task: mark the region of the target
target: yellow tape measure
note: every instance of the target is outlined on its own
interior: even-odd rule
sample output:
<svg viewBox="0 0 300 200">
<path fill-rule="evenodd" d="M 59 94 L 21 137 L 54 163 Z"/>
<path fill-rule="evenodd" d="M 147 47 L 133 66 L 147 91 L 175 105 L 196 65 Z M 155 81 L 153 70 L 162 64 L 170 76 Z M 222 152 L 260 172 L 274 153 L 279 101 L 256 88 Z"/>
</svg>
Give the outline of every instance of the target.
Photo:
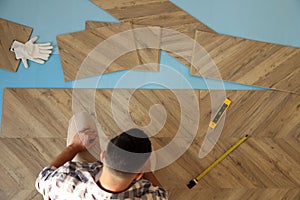
<svg viewBox="0 0 300 200">
<path fill-rule="evenodd" d="M 226 110 L 227 110 L 231 103 L 231 100 L 227 98 L 226 100 L 225 98 L 225 100 L 222 106 L 221 106 L 211 122 L 210 121 L 209 127 L 213 128 L 214 129 L 217 125 L 220 120 L 224 114 Z"/>
<path fill-rule="evenodd" d="M 188 183 L 187 187 L 190 189 L 195 186 L 202 177 L 203 177 L 219 163 L 234 150 L 240 145 L 247 139 L 248 139 L 248 135 L 245 135 L 232 146 L 222 155 L 216 160 L 207 168 L 199 175 Z"/>
</svg>

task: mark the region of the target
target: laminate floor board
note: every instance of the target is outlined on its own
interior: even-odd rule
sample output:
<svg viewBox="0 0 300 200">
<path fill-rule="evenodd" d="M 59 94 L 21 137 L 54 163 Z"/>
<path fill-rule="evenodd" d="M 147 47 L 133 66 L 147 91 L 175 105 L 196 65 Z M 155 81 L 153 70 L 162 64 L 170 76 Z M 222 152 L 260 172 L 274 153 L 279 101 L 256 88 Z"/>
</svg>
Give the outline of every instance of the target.
<svg viewBox="0 0 300 200">
<path fill-rule="evenodd" d="M 228 36 L 209 33 L 201 31 L 196 31 L 195 39 L 207 52 L 210 57 L 214 62 L 223 79 L 228 81 L 274 89 L 298 93 L 300 92 L 300 79 L 298 78 L 300 74 L 299 63 L 300 65 L 300 49 L 298 48 L 291 47 L 268 43 L 261 42 Z M 208 57 L 199 58 L 194 51 L 193 61 L 196 66 L 191 66 L 191 75 L 199 75 L 210 78 L 215 78 L 214 72 L 211 70 L 213 67 Z"/>
<path fill-rule="evenodd" d="M 122 2 L 114 0 L 107 0 L 103 1 L 101 0 L 93 0 L 94 3 L 99 6 L 118 19 L 123 22 L 126 21 L 131 21 L 136 24 L 140 24 L 156 26 L 166 27 L 178 25 L 194 23 L 198 23 L 202 31 L 215 32 L 213 30 L 178 7 L 169 1 L 163 0 L 162 1 L 156 0 L 148 0 L 138 1 L 122 0 Z"/>
<path fill-rule="evenodd" d="M 78 89 L 77 93 L 70 89 L 6 89 L 4 95 L 2 133 L 3 136 L 12 138 L 17 137 L 64 137 L 68 127 L 68 122 L 71 117 L 73 112 L 87 111 L 97 117 L 99 130 L 103 130 L 103 133 L 110 137 L 121 132 L 122 129 L 128 129 L 132 127 L 132 122 L 141 126 L 153 124 L 147 129 L 151 132 L 160 127 L 162 128 L 159 134 L 161 136 L 172 136 L 176 133 L 180 118 L 180 107 L 175 95 L 169 90 L 138 90 L 134 92 L 134 90 L 113 90 L 109 89 L 97 90 L 95 99 L 91 96 L 96 90 Z M 166 124 L 161 126 L 164 121 L 162 117 L 165 116 L 163 109 L 159 110 L 154 108 L 150 113 L 154 114 L 151 121 L 148 113 L 151 106 L 158 103 L 165 105 L 166 113 L 170 114 L 166 118 Z M 183 90 L 181 95 L 193 95 L 195 102 L 199 97 L 197 92 L 191 91 L 187 92 Z M 130 115 L 124 115 L 126 112 L 127 99 L 133 92 L 129 105 Z M 188 119 L 188 114 L 193 108 L 188 107 L 185 113 L 187 113 L 185 119 Z M 115 113 L 112 112 L 112 96 L 114 96 L 113 106 L 115 109 Z M 81 97 L 80 101 L 76 98 L 79 90 Z M 95 100 L 95 111 L 91 110 L 92 106 Z M 120 125 L 115 119 L 119 119 Z M 127 120 L 132 117 L 132 120 Z"/>
<path fill-rule="evenodd" d="M 0 176 L 2 180 L 0 184 L 2 190 L 25 190 L 23 191 L 33 190 L 35 181 L 39 172 L 51 162 L 53 158 L 59 154 L 64 148 L 66 144 L 66 139 L 57 139 L 53 138 L 49 139 L 45 138 L 34 138 L 36 139 L 28 138 L 0 138 L 0 142 L 1 146 L 0 153 L 1 151 L 0 158 L 1 162 L 0 164 L 2 172 Z"/>
<path fill-rule="evenodd" d="M 150 3 L 162 3 L 167 1 L 169 0 L 142 0 L 138 1 L 132 0 L 121 0 L 117 1 L 102 1 L 102 3 L 104 3 L 106 9 L 112 9 L 116 7 L 121 7 L 119 8 L 126 7 L 127 7 L 139 5 L 146 5 Z"/>
<path fill-rule="evenodd" d="M 201 159 L 197 156 L 202 140 L 196 139 L 187 151 L 177 160 L 170 165 L 155 172 L 156 175 L 164 187 L 167 188 L 170 194 L 170 199 L 193 199 L 193 197 L 205 195 L 205 199 L 220 199 L 224 198 L 233 199 L 243 198 L 252 199 L 263 197 L 266 199 L 276 196 L 289 197 L 288 199 L 296 199 L 299 197 L 300 181 L 297 175 L 300 169 L 300 163 L 293 161 L 293 155 L 284 155 L 282 160 L 282 149 L 272 148 L 272 146 L 282 139 L 273 140 L 271 145 L 267 139 L 250 138 L 233 152 L 204 177 L 200 180 L 198 185 L 191 190 L 187 189 L 186 184 L 203 170 L 235 142 L 237 138 L 222 138 L 218 142 L 214 149 L 207 157 Z M 4 173 L 1 174 L 1 193 L 13 199 L 14 195 L 26 195 L 35 197 L 34 187 L 34 183 L 38 173 L 44 167 L 56 156 L 64 149 L 66 143 L 65 139 L 55 138 L 37 138 L 33 139 L 5 138 L 0 138 L 1 147 L 1 169 Z M 165 147 L 169 142 L 168 138 L 151 138 L 154 148 Z M 12 193 L 12 189 L 18 188 L 19 193 Z"/>
<path fill-rule="evenodd" d="M 43 198 L 38 192 L 35 188 L 31 190 L 20 190 L 16 191 L 15 189 L 5 190 L 0 190 L 0 199 L 3 200 L 43 200 Z"/>
<path fill-rule="evenodd" d="M 226 95 L 233 101 L 227 112 L 222 133 L 208 128 L 211 117 L 215 115 L 221 103 L 212 109 L 211 102 L 211 95 L 208 91 L 190 90 L 133 90 L 119 89 L 115 90 L 109 89 L 78 89 L 74 90 L 70 89 L 5 89 L 4 95 L 3 112 L 2 135 L 6 137 L 65 137 L 69 120 L 75 112 L 86 111 L 95 116 L 98 129 L 108 137 L 112 137 L 124 130 L 137 126 L 144 127 L 147 133 L 157 133 L 155 137 L 174 137 L 177 133 L 181 124 L 184 131 L 179 137 L 193 137 L 204 138 L 208 133 L 207 141 L 214 140 L 219 137 L 232 137 L 239 138 L 246 134 L 256 138 L 294 138 L 299 139 L 300 131 L 300 114 L 299 109 L 300 95 L 277 91 L 226 91 Z M 156 104 L 162 105 L 152 107 Z"/>
<path fill-rule="evenodd" d="M 98 21 L 86 21 L 85 25 L 85 29 L 88 30 L 89 30 L 102 27 L 109 26 L 119 25 L 122 23 L 114 22 L 104 22 L 100 21 L 102 22 Z"/>
<path fill-rule="evenodd" d="M 32 28 L 29 27 L 24 25 L 18 24 L 14 22 L 10 21 L 0 18 L 0 44 L 1 42 L 0 49 L 0 68 L 11 71 L 16 72 L 18 68 L 20 61 L 21 60 L 16 60 L 14 52 L 10 52 L 10 48 L 14 40 L 20 41 L 20 42 L 24 43 L 28 41 L 32 32 Z"/>
<path fill-rule="evenodd" d="M 299 109 L 300 95 L 286 92 L 268 90 L 270 91 L 226 91 L 227 97 L 233 101 L 226 113 L 226 121 L 222 131 L 221 137 L 226 137 L 230 136 L 239 138 L 246 134 L 248 134 L 253 137 L 260 138 L 299 138 L 300 134 L 300 114 Z M 200 101 L 205 102 L 206 107 L 201 107 L 202 114 L 206 116 L 205 121 L 206 125 L 210 119 L 208 115 L 211 110 L 210 93 L 206 91 L 200 91 Z"/>
<path fill-rule="evenodd" d="M 16 138 L 41 137 L 66 137 L 68 126 L 68 122 L 72 115 L 71 109 L 72 101 L 72 91 L 57 89 L 36 90 L 34 89 L 5 89 L 4 94 L 3 112 L 2 131 L 2 135 L 6 137 Z"/>
<path fill-rule="evenodd" d="M 295 200 L 299 199 L 300 195 L 300 189 L 264 189 L 260 188 L 254 189 L 230 189 L 232 188 L 220 189 L 213 188 L 209 189 L 203 189 L 201 188 L 190 190 L 187 188 L 185 189 L 181 189 L 173 190 L 169 192 L 169 199 L 195 199 L 202 200 L 209 199 L 220 200 L 236 200 L 245 199 L 250 200 L 265 199 L 271 200 L 272 199 L 284 199 Z"/>
<path fill-rule="evenodd" d="M 184 11 L 180 8 L 175 5 L 171 2 L 166 0 L 161 1 L 157 0 L 149 0 L 139 1 L 125 0 L 121 2 L 108 0 L 103 1 L 98 0 L 94 0 L 93 2 L 121 21 L 129 21 L 135 24 L 145 25 L 150 26 L 159 26 L 165 29 L 170 29 L 174 31 L 178 31 L 188 36 L 194 40 L 195 30 L 199 30 L 204 31 L 215 33 L 215 31 L 210 28 Z M 167 50 L 168 53 L 173 56 L 184 64 L 188 66 L 191 64 L 180 56 L 175 53 L 178 51 L 182 51 L 185 49 L 187 55 L 192 56 L 194 44 L 187 44 L 190 42 L 182 41 L 182 36 L 178 35 L 176 40 L 173 40 L 173 43 L 180 43 L 178 49 L 173 49 L 173 51 Z M 162 38 L 167 37 L 163 33 Z M 164 39 L 163 38 L 161 43 L 164 43 Z M 164 44 L 162 44 L 163 48 Z"/>
<path fill-rule="evenodd" d="M 160 55 L 161 30 L 159 27 L 152 27 L 143 25 L 139 25 L 131 23 L 131 28 L 134 38 L 135 45 L 137 49 L 137 51 L 140 67 L 138 65 L 137 67 L 142 69 L 145 68 L 149 68 L 149 70 L 158 71 L 159 71 Z M 86 24 L 86 29 L 89 29 L 88 30 L 97 28 L 105 26 L 119 26 L 119 24 L 117 23 L 89 21 L 87 21 Z"/>
<path fill-rule="evenodd" d="M 277 143 L 285 139 L 276 139 L 272 140 L 268 139 L 250 138 L 240 146 L 199 181 L 199 187 L 207 189 L 212 188 L 249 188 L 264 188 L 291 189 L 300 188 L 300 181 L 298 176 L 300 168 L 300 164 L 297 160 L 298 154 L 289 154 L 282 149 L 278 147 Z M 169 189 L 184 189 L 189 181 L 194 178 L 233 145 L 237 140 L 236 138 L 220 139 L 212 151 L 205 157 L 200 159 L 198 155 L 202 141 L 196 138 L 187 151 L 175 162 L 168 166 L 157 171 L 156 173 L 163 185 Z M 165 138 L 155 138 L 154 146 L 158 143 L 162 146 L 166 145 Z M 173 176 L 169 176 L 166 174 L 173 174 Z"/>
<path fill-rule="evenodd" d="M 64 73 L 65 80 L 72 80 L 84 78 L 92 76 L 97 76 L 101 74 L 123 70 L 127 70 L 131 69 L 147 71 L 158 71 L 158 65 L 149 65 L 138 67 L 139 65 L 143 64 L 139 55 L 138 54 L 136 46 L 136 41 L 133 33 L 127 31 L 132 29 L 131 23 L 121 23 L 123 24 L 118 24 L 96 28 L 57 36 L 58 45 Z M 159 57 L 156 54 L 156 59 Z"/>
<path fill-rule="evenodd" d="M 161 37 L 157 37 L 159 34 L 151 34 L 151 32 L 146 31 L 135 31 L 136 35 L 135 39 L 140 38 L 138 44 L 137 42 L 137 47 L 141 46 L 142 47 L 152 51 L 148 54 L 140 56 L 142 60 L 144 58 L 145 61 L 140 63 L 155 63 L 160 60 L 156 56 L 159 55 L 159 49 L 162 49 L 166 51 L 171 55 L 183 63 L 187 66 L 191 64 L 182 57 L 176 54 L 181 53 L 186 56 L 191 60 L 191 57 L 193 53 L 194 47 L 194 41 L 193 39 L 195 35 L 195 30 L 201 30 L 201 25 L 195 21 L 194 23 L 184 24 L 180 24 L 168 26 L 159 26 L 162 30 L 161 31 Z M 97 28 L 106 25 L 111 25 L 112 23 L 99 22 L 93 21 L 86 21 L 86 28 L 89 29 Z M 149 25 L 147 23 L 139 22 L 139 24 L 133 24 L 133 28 L 145 28 L 150 27 L 155 33 L 158 26 Z M 148 53 L 143 51 L 138 51 L 140 55 L 142 53 Z M 153 57 L 148 58 L 150 54 Z"/>
</svg>

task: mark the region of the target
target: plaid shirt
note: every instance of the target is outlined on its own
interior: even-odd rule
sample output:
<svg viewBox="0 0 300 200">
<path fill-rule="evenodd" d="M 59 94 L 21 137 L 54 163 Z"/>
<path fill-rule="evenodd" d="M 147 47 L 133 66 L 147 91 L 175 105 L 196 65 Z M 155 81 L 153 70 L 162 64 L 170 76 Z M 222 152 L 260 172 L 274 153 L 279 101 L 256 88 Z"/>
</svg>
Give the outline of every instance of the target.
<svg viewBox="0 0 300 200">
<path fill-rule="evenodd" d="M 147 179 L 142 179 L 132 182 L 130 187 L 126 191 L 119 193 L 111 193 L 101 189 L 96 183 L 100 176 L 103 165 L 100 161 L 94 163 L 90 163 L 68 162 L 58 168 L 51 166 L 44 168 L 40 173 L 35 184 L 38 191 L 43 195 L 44 199 L 59 200 L 84 200 L 82 199 L 93 200 L 97 199 L 101 200 L 122 199 L 126 200 L 133 199 L 151 200 L 156 199 L 163 200 L 168 199 L 166 190 L 160 187 L 154 187 Z"/>
</svg>

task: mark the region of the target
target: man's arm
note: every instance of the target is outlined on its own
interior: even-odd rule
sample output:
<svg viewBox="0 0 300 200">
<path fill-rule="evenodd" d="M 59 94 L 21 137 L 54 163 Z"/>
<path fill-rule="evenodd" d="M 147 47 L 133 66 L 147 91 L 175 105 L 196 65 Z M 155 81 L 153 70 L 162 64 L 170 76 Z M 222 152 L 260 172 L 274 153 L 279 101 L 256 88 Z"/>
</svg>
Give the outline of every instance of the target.
<svg viewBox="0 0 300 200">
<path fill-rule="evenodd" d="M 67 162 L 72 160 L 76 155 L 77 153 L 81 152 L 79 147 L 73 144 L 70 145 L 64 149 L 64 151 L 57 156 L 52 162 L 50 162 L 49 166 L 53 166 L 57 168 L 63 165 Z"/>
<path fill-rule="evenodd" d="M 87 129 L 80 132 L 75 135 L 71 145 L 70 145 L 64 149 L 64 151 L 60 154 L 51 162 L 50 162 L 49 166 L 53 166 L 57 168 L 63 165 L 67 162 L 72 160 L 76 155 L 76 154 L 80 152 L 85 151 L 89 148 L 95 144 L 97 136 L 95 133 L 95 131 L 90 129 Z"/>
</svg>

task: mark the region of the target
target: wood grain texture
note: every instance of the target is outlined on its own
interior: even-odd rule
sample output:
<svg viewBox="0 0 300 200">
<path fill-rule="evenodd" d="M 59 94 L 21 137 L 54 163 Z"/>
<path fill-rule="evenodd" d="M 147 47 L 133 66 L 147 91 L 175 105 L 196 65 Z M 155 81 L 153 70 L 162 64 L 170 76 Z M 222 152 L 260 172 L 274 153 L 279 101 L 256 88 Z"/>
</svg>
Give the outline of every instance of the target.
<svg viewBox="0 0 300 200">
<path fill-rule="evenodd" d="M 20 42 L 24 43 L 28 41 L 32 32 L 32 28 L 19 24 L 0 18 L 0 68 L 11 71 L 16 72 L 18 68 L 20 61 L 21 60 L 16 60 L 14 52 L 12 52 L 9 50 L 14 40 L 20 41 Z"/>
<path fill-rule="evenodd" d="M 93 2 L 123 22 L 126 21 L 131 21 L 137 24 L 149 25 L 153 25 L 178 31 L 187 35 L 191 38 L 195 38 L 205 49 L 216 64 L 224 80 L 258 86 L 299 93 L 300 83 L 299 79 L 300 73 L 299 65 L 300 54 L 300 50 L 295 48 L 238 38 L 218 34 L 214 34 L 214 31 L 205 26 L 200 22 L 186 13 L 169 1 L 165 0 L 145 0 L 141 1 L 127 0 L 118 1 L 104 0 L 93 0 Z M 171 40 L 175 36 L 162 33 L 162 50 L 166 45 L 179 46 L 173 52 L 167 50 L 171 55 L 178 59 L 186 65 L 190 66 L 189 58 L 193 57 L 193 47 L 176 36 L 177 40 Z M 208 63 L 200 62 L 201 58 L 194 56 L 194 61 L 201 64 L 191 67 L 191 75 L 200 75 L 197 67 Z M 179 51 L 188 56 L 187 60 L 176 53 Z M 210 77 L 209 73 L 204 76 L 202 72 L 202 76 Z M 194 37 L 196 29 L 198 34 Z"/>
<path fill-rule="evenodd" d="M 115 24 L 108 26 L 103 26 L 98 28 L 57 36 L 58 45 L 65 78 L 66 81 L 84 78 L 92 76 L 97 76 L 101 74 L 123 70 L 129 70 L 158 71 L 158 65 L 151 65 L 141 66 L 143 61 L 140 57 L 137 50 L 137 43 L 134 34 L 131 32 L 125 32 L 133 29 L 131 23 L 123 23 L 121 24 Z M 157 53 L 155 53 L 156 63 L 159 62 Z"/>
<path fill-rule="evenodd" d="M 78 89 L 76 94 L 72 89 L 5 89 L 3 108 L 3 112 L 2 135 L 9 137 L 63 137 L 68 126 L 68 120 L 72 117 L 72 112 L 87 111 L 96 116 L 99 123 L 106 134 L 113 133 L 118 133 L 122 130 L 118 126 L 125 126 L 128 122 L 120 124 L 115 122 L 117 116 L 120 112 L 120 121 L 124 120 L 130 115 L 132 122 L 140 126 L 146 126 L 151 123 L 159 128 L 159 122 L 163 120 L 164 113 L 166 110 L 166 122 L 160 132 L 160 137 L 170 137 L 175 135 L 180 123 L 181 115 L 185 114 L 180 107 L 184 104 L 178 100 L 178 96 L 182 96 L 186 95 L 186 101 L 190 102 L 193 96 L 199 99 L 200 120 L 198 137 L 204 137 L 210 120 L 212 111 L 211 104 L 210 93 L 206 91 L 200 91 L 172 90 L 128 90 L 118 89 L 114 90 L 108 89 Z M 277 91 L 227 91 L 227 96 L 234 102 L 226 116 L 226 122 L 223 128 L 223 133 L 221 137 L 231 137 L 238 138 L 246 133 L 256 137 L 277 138 L 300 138 L 300 95 Z M 152 107 L 154 104 L 161 104 L 165 109 L 165 111 Z M 190 112 L 197 107 L 185 107 L 186 113 Z M 149 111 L 154 116 L 153 120 L 149 115 Z M 127 112 L 127 108 L 129 111 L 129 115 L 121 114 Z M 80 94 L 84 98 L 77 99 Z M 87 95 L 93 95 L 96 90 L 95 97 Z M 95 105 L 95 110 L 92 110 L 93 104 Z M 111 112 L 114 107 L 115 113 Z M 175 95 L 172 91 L 176 91 Z M 212 113 L 215 114 L 216 110 Z"/>
<path fill-rule="evenodd" d="M 139 63 L 137 51 L 128 52 L 127 55 L 122 56 L 114 62 L 114 58 L 109 57 L 116 51 L 120 48 L 122 49 L 126 49 L 126 44 L 131 45 L 132 49 L 135 49 L 133 43 L 133 34 L 126 35 L 122 39 L 123 44 L 114 41 L 109 44 L 110 48 L 104 48 L 95 49 L 96 47 L 111 36 L 122 31 L 126 31 L 131 29 L 130 23 L 126 23 L 118 26 L 109 26 L 101 27 L 96 29 L 88 30 L 61 35 L 57 36 L 57 40 L 59 48 L 60 56 L 63 68 L 65 80 L 73 80 L 92 76 L 96 76 L 103 73 L 107 73 L 115 71 L 123 70 L 137 66 Z M 89 63 L 83 63 L 87 58 L 91 58 L 90 59 Z M 105 63 L 106 60 L 113 62 L 112 64 Z M 96 52 L 92 56 L 90 55 L 92 52 Z"/>
<path fill-rule="evenodd" d="M 215 33 L 215 31 L 181 9 L 168 0 L 144 0 L 140 1 L 132 0 L 120 0 L 122 1 L 114 0 L 93 0 L 94 3 L 102 8 L 112 15 L 117 18 L 122 22 L 130 21 L 136 24 L 151 26 L 159 26 L 165 29 L 170 29 L 185 34 L 191 38 L 194 38 L 195 30 L 199 30 L 204 31 Z M 189 67 L 190 63 L 180 56 L 176 54 L 178 52 L 170 51 L 166 51 L 171 55 Z M 193 50 L 193 46 L 189 47 L 189 45 L 185 46 L 181 44 L 179 51 L 187 51 L 190 57 Z M 176 43 L 178 42 L 183 38 L 179 38 L 179 40 L 172 40 Z"/>
<path fill-rule="evenodd" d="M 166 28 L 173 26 L 185 24 L 190 24 L 193 26 L 197 23 L 201 31 L 215 32 L 213 30 L 181 9 L 175 5 L 171 2 L 166 0 L 144 0 L 140 1 L 130 0 L 121 0 L 123 1 L 115 0 L 93 0 L 94 3 L 99 6 L 118 19 L 123 22 L 127 21 L 131 21 L 136 24 L 150 25 L 155 26 L 160 26 Z"/>
<path fill-rule="evenodd" d="M 37 190 L 33 189 L 29 190 L 20 190 L 16 191 L 15 189 L 5 190 L 1 190 L 0 188 L 0 191 L 1 199 L 12 200 L 43 200 L 43 197 L 39 194 Z"/>
<path fill-rule="evenodd" d="M 2 194 L 0 199 L 41 199 L 39 195 L 34 186 L 37 176 L 41 170 L 51 162 L 53 158 L 59 154 L 64 148 L 66 143 L 65 139 L 55 138 L 48 139 L 44 138 L 0 138 L 1 149 L 0 150 L 0 161 L 1 159 L 0 167 L 2 172 L 0 176 L 2 181 L 0 182 L 1 188 L 0 194 Z"/>
<path fill-rule="evenodd" d="M 170 199 L 240 199 L 282 199 L 280 197 L 290 199 L 298 199 L 300 194 L 299 179 L 297 174 L 299 174 L 299 161 L 296 153 L 291 155 L 278 145 L 284 139 L 273 139 L 250 138 L 233 152 L 225 159 L 205 176 L 199 182 L 193 189 L 187 189 L 186 184 L 195 177 L 228 149 L 238 139 L 230 138 L 221 138 L 213 150 L 209 155 L 200 160 L 197 153 L 202 141 L 197 138 L 186 153 L 169 166 L 156 172 L 157 176 L 161 182 L 169 191 Z M 299 139 L 294 146 L 285 145 L 285 147 L 294 148 L 299 146 Z M 161 145 L 165 145 L 164 138 L 159 141 Z M 291 141 L 289 138 L 283 141 Z"/>
<path fill-rule="evenodd" d="M 300 103 L 300 95 L 278 91 L 226 91 L 228 97 L 233 101 L 226 114 L 226 119 L 222 133 L 214 148 L 204 158 L 199 158 L 199 152 L 204 142 L 212 110 L 211 105 L 210 92 L 195 90 L 195 95 L 199 99 L 200 119 L 198 133 L 186 152 L 170 165 L 155 172 L 157 177 L 169 191 L 171 199 L 282 199 L 299 199 L 300 195 L 300 147 Z M 24 173 L 28 174 L 27 180 L 31 182 L 34 178 L 34 173 L 25 171 L 37 165 L 33 172 L 40 170 L 41 166 L 56 155 L 64 146 L 68 123 L 72 113 L 70 102 L 74 100 L 73 108 L 91 111 L 89 98 L 85 98 L 82 102 L 72 99 L 72 89 L 6 89 L 4 98 L 2 135 L 7 138 L 0 138 L 2 161 L 0 165 L 3 171 L 10 171 L 10 175 L 17 170 L 11 162 L 25 163 Z M 167 114 L 166 122 L 161 130 L 150 138 L 154 149 L 158 150 L 173 141 L 175 145 L 172 148 L 174 153 L 186 145 L 193 135 L 186 134 L 180 137 L 176 136 L 184 112 L 180 103 L 174 92 L 182 92 L 179 90 L 123 90 L 97 89 L 95 99 L 95 114 L 103 132 L 107 137 L 112 137 L 120 132 L 122 127 L 129 122 L 117 123 L 112 113 L 112 105 L 118 108 L 116 114 L 124 121 L 124 110 L 129 93 L 133 92 L 129 100 L 129 114 L 135 124 L 145 126 L 152 123 L 157 126 L 162 121 L 161 117 L 162 113 L 155 110 L 149 111 L 154 104 L 161 104 Z M 202 179 L 196 187 L 191 190 L 187 189 L 186 184 L 195 177 L 240 138 L 243 134 L 250 134 L 249 139 L 231 154 Z M 7 178 L 1 187 L 8 191 L 13 184 L 22 183 L 23 179 L 19 178 Z M 25 159 L 28 154 L 32 154 L 32 160 L 38 160 L 30 164 L 25 160 L 15 155 L 24 155 Z M 37 124 L 44 129 L 33 129 L 31 124 Z M 19 189 L 30 190 L 29 184 L 26 188 L 20 184 Z M 191 100 L 191 95 L 185 97 Z M 3 176 L 8 176 L 4 172 Z"/>
<path fill-rule="evenodd" d="M 141 68 L 149 68 L 149 70 L 154 71 L 159 71 L 160 55 L 161 35 L 161 31 L 159 27 L 152 27 L 143 25 L 139 25 L 131 23 L 131 29 L 133 32 L 134 39 L 137 50 L 138 57 L 140 65 L 142 65 Z M 86 29 L 93 29 L 106 26 L 117 26 L 120 24 L 116 23 L 106 22 L 86 21 Z"/>
<path fill-rule="evenodd" d="M 12 101 L 3 103 L 3 107 L 8 113 L 3 112 L 3 119 L 2 133 L 10 133 L 2 135 L 9 137 L 57 137 L 66 137 L 66 133 L 69 119 L 72 117 L 71 109 L 72 101 L 72 95 L 71 91 L 57 90 L 56 94 L 54 95 L 52 90 L 41 90 L 37 93 L 35 92 L 31 94 L 30 90 L 26 90 L 20 91 L 12 89 L 11 91 L 5 90 L 4 95 L 4 99 L 9 99 Z M 23 129 L 19 127 L 23 125 Z M 20 124 L 17 126 L 14 124 Z"/>
<path fill-rule="evenodd" d="M 300 91 L 300 67 L 300 49 L 291 47 L 255 41 L 228 36 L 196 31 L 195 39 L 207 52 L 216 65 L 221 75 L 222 79 L 229 81 L 258 86 L 299 93 Z M 191 74 L 196 75 L 200 75 L 210 77 L 210 72 L 200 74 L 199 71 L 203 66 L 211 67 L 209 63 L 201 62 L 201 58 L 194 56 L 193 61 L 199 65 L 191 67 Z"/>
<path fill-rule="evenodd" d="M 203 170 L 220 155 L 232 144 L 235 142 L 235 138 L 227 139 L 221 139 L 210 154 L 205 159 L 198 159 L 197 154 L 201 141 L 197 138 L 186 153 L 175 162 L 166 168 L 156 171 L 156 175 L 160 181 L 169 192 L 170 199 L 225 199 L 236 200 L 245 198 L 248 199 L 297 199 L 300 197 L 299 178 L 298 174 L 300 169 L 299 162 L 295 162 L 293 155 L 286 155 L 285 147 L 294 148 L 287 145 L 283 148 L 276 145 L 282 139 L 272 140 L 271 142 L 267 139 L 251 138 L 232 153 L 201 180 L 197 186 L 190 190 L 186 187 L 187 182 Z M 65 147 L 65 140 L 57 138 L 55 139 L 38 138 L 34 139 L 1 138 L 1 162 L 0 166 L 2 171 L 1 176 L 2 181 L 0 194 L 7 199 L 41 199 L 41 197 L 34 189 L 34 183 L 38 173 L 45 166 Z M 169 138 L 165 137 L 163 138 L 151 138 L 152 142 L 155 147 L 162 147 L 169 143 Z M 297 145 L 299 146 L 299 140 L 296 140 Z M 281 158 L 284 152 L 284 159 Z"/>
</svg>

